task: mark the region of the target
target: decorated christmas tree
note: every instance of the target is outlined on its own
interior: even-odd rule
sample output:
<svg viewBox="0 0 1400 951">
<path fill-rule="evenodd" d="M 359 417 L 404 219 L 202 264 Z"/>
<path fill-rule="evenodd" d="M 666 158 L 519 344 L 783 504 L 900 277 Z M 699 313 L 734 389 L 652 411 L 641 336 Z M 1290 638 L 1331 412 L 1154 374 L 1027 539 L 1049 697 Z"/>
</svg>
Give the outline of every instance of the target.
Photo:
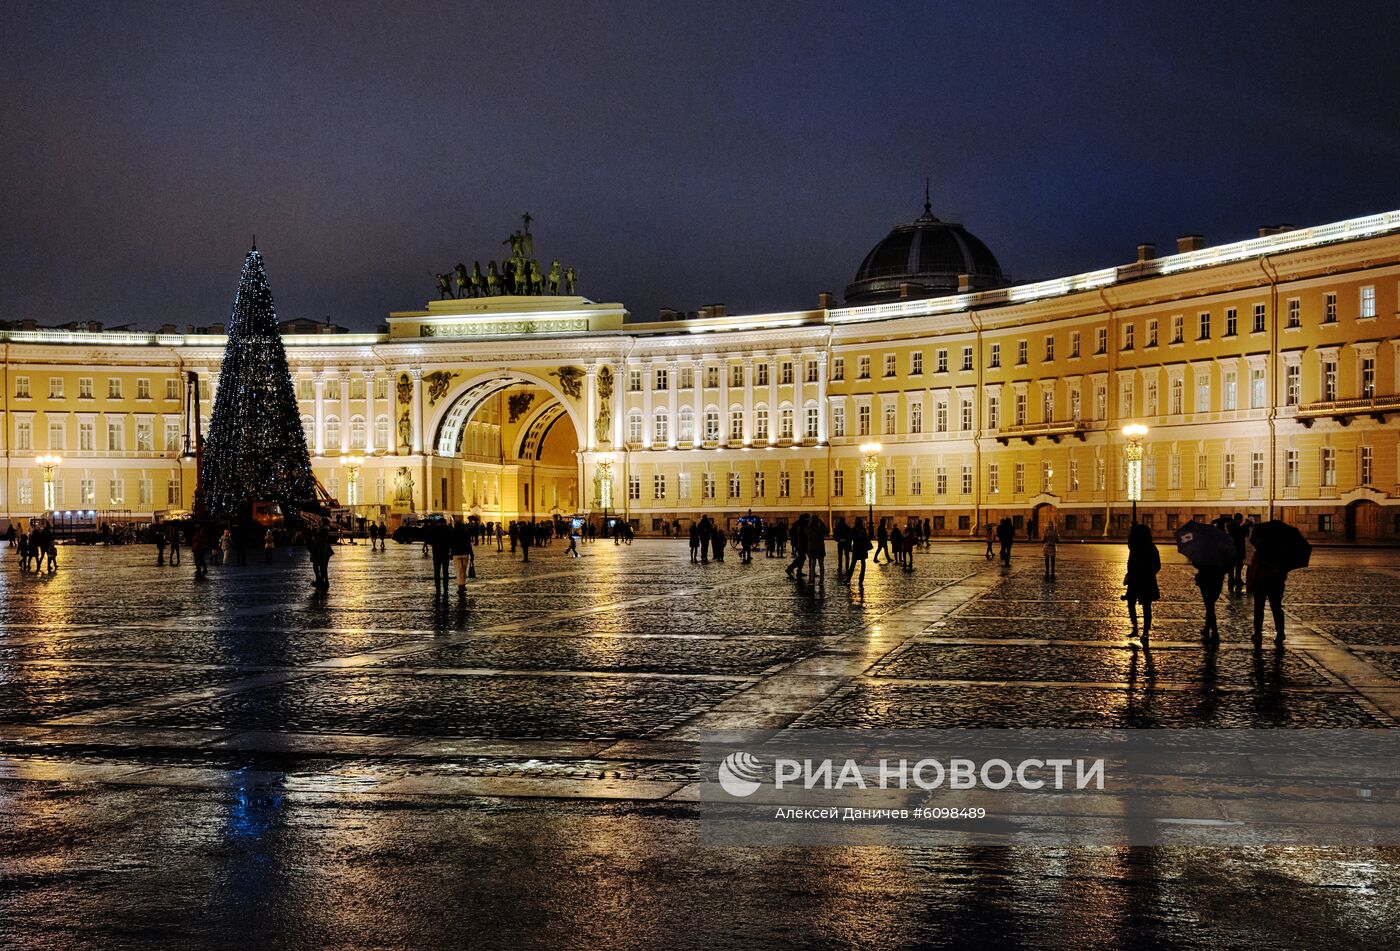
<svg viewBox="0 0 1400 951">
<path fill-rule="evenodd" d="M 314 504 L 316 492 L 307 446 L 274 305 L 260 253 L 254 247 L 245 258 L 238 291 L 228 326 L 228 340 L 220 373 L 220 380 L 201 463 L 201 479 L 209 514 L 224 517 L 242 516 L 251 501 L 277 501 L 287 510 Z"/>
</svg>

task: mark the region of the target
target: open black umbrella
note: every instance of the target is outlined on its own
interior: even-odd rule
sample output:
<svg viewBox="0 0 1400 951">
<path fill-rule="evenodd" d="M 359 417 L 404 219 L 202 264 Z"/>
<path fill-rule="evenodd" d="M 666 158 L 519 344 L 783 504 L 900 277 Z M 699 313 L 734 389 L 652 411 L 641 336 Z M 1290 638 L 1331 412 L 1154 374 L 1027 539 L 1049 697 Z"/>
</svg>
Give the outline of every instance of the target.
<svg viewBox="0 0 1400 951">
<path fill-rule="evenodd" d="M 1193 520 L 1179 527 L 1175 532 L 1177 549 L 1196 567 L 1211 567 L 1228 568 L 1234 564 L 1236 556 L 1234 544 L 1228 533 L 1215 526 Z"/>
<path fill-rule="evenodd" d="M 1272 520 L 1255 525 L 1250 533 L 1250 541 L 1265 560 L 1288 571 L 1307 567 L 1310 561 L 1311 545 L 1297 528 L 1281 520 Z"/>
</svg>

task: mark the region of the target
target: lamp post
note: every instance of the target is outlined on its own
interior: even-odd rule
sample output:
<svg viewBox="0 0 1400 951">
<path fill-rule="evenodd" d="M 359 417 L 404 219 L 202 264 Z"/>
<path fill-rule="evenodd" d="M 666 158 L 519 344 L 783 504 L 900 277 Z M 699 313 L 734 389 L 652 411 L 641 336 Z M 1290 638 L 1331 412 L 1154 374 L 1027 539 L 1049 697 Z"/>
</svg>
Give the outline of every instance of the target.
<svg viewBox="0 0 1400 951">
<path fill-rule="evenodd" d="M 45 512 L 51 512 L 56 508 L 54 470 L 63 462 L 60 456 L 45 454 L 37 457 L 35 461 L 44 471 L 44 496 Z"/>
<path fill-rule="evenodd" d="M 609 531 L 608 520 L 608 510 L 612 501 L 613 468 L 614 456 L 613 452 L 600 452 L 595 455 L 596 467 L 596 475 L 598 483 L 597 499 L 603 510 L 603 528 L 605 535 Z"/>
<path fill-rule="evenodd" d="M 863 443 L 859 448 L 863 455 L 862 469 L 864 480 L 864 493 L 868 508 L 869 531 L 873 538 L 875 531 L 873 507 L 876 496 L 876 481 L 881 445 L 877 442 L 872 442 Z"/>
<path fill-rule="evenodd" d="M 346 457 L 342 460 L 348 472 L 347 487 L 347 501 L 353 514 L 360 503 L 359 483 L 360 471 L 365 460 L 362 456 L 353 454 Z"/>
<path fill-rule="evenodd" d="M 1137 525 L 1136 505 L 1141 498 L 1142 486 L 1142 462 L 1144 454 L 1143 442 L 1148 432 L 1148 427 L 1140 424 L 1131 424 L 1123 427 L 1122 432 L 1126 442 L 1124 451 L 1127 462 L 1127 487 L 1128 497 L 1132 505 L 1132 524 Z"/>
</svg>

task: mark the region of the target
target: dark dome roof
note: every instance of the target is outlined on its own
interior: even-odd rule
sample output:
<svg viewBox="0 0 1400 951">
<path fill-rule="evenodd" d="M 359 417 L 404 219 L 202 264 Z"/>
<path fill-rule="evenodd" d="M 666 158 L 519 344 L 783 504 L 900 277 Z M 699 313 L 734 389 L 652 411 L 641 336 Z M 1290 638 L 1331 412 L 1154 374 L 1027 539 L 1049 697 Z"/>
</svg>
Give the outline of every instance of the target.
<svg viewBox="0 0 1400 951">
<path fill-rule="evenodd" d="M 914 222 L 897 226 L 867 254 L 856 275 L 845 291 L 846 305 L 853 306 L 886 302 L 906 297 L 917 299 L 958 293 L 960 275 L 969 275 L 971 290 L 980 290 L 1005 285 L 1007 281 L 994 255 L 982 242 L 959 224 L 942 221 L 932 214 L 930 205 L 926 199 L 923 214 Z M 901 285 L 909 285 L 907 295 L 901 292 Z"/>
</svg>

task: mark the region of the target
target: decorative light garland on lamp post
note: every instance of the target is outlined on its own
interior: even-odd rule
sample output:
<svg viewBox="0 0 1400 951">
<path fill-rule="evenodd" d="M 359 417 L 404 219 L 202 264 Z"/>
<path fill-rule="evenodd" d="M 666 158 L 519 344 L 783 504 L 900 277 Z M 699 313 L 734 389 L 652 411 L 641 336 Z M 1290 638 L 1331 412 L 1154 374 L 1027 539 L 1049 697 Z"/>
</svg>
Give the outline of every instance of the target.
<svg viewBox="0 0 1400 951">
<path fill-rule="evenodd" d="M 354 514 L 360 501 L 359 496 L 360 471 L 365 459 L 359 455 L 349 455 L 342 460 L 348 472 L 347 487 L 347 501 Z"/>
<path fill-rule="evenodd" d="M 1137 524 L 1136 506 L 1142 495 L 1142 463 L 1144 455 L 1144 440 L 1149 430 L 1147 426 L 1140 424 L 1131 424 L 1123 427 L 1122 433 L 1126 441 L 1124 450 L 1127 463 L 1127 493 L 1132 506 L 1131 520 L 1133 525 Z"/>
<path fill-rule="evenodd" d="M 53 512 L 56 508 L 54 471 L 62 462 L 61 456 L 45 454 L 37 457 L 35 461 L 44 471 L 44 500 L 46 512 Z"/>
<path fill-rule="evenodd" d="M 604 530 L 607 531 L 607 514 L 612 501 L 613 466 L 614 456 L 612 452 L 595 453 L 596 475 L 598 482 L 597 499 L 603 510 Z"/>
<path fill-rule="evenodd" d="M 862 470 L 864 478 L 864 490 L 865 500 L 868 506 L 869 532 L 873 535 L 875 531 L 873 508 L 876 497 L 876 476 L 878 469 L 881 446 L 878 442 L 872 442 L 863 443 L 859 448 L 863 455 Z"/>
</svg>

